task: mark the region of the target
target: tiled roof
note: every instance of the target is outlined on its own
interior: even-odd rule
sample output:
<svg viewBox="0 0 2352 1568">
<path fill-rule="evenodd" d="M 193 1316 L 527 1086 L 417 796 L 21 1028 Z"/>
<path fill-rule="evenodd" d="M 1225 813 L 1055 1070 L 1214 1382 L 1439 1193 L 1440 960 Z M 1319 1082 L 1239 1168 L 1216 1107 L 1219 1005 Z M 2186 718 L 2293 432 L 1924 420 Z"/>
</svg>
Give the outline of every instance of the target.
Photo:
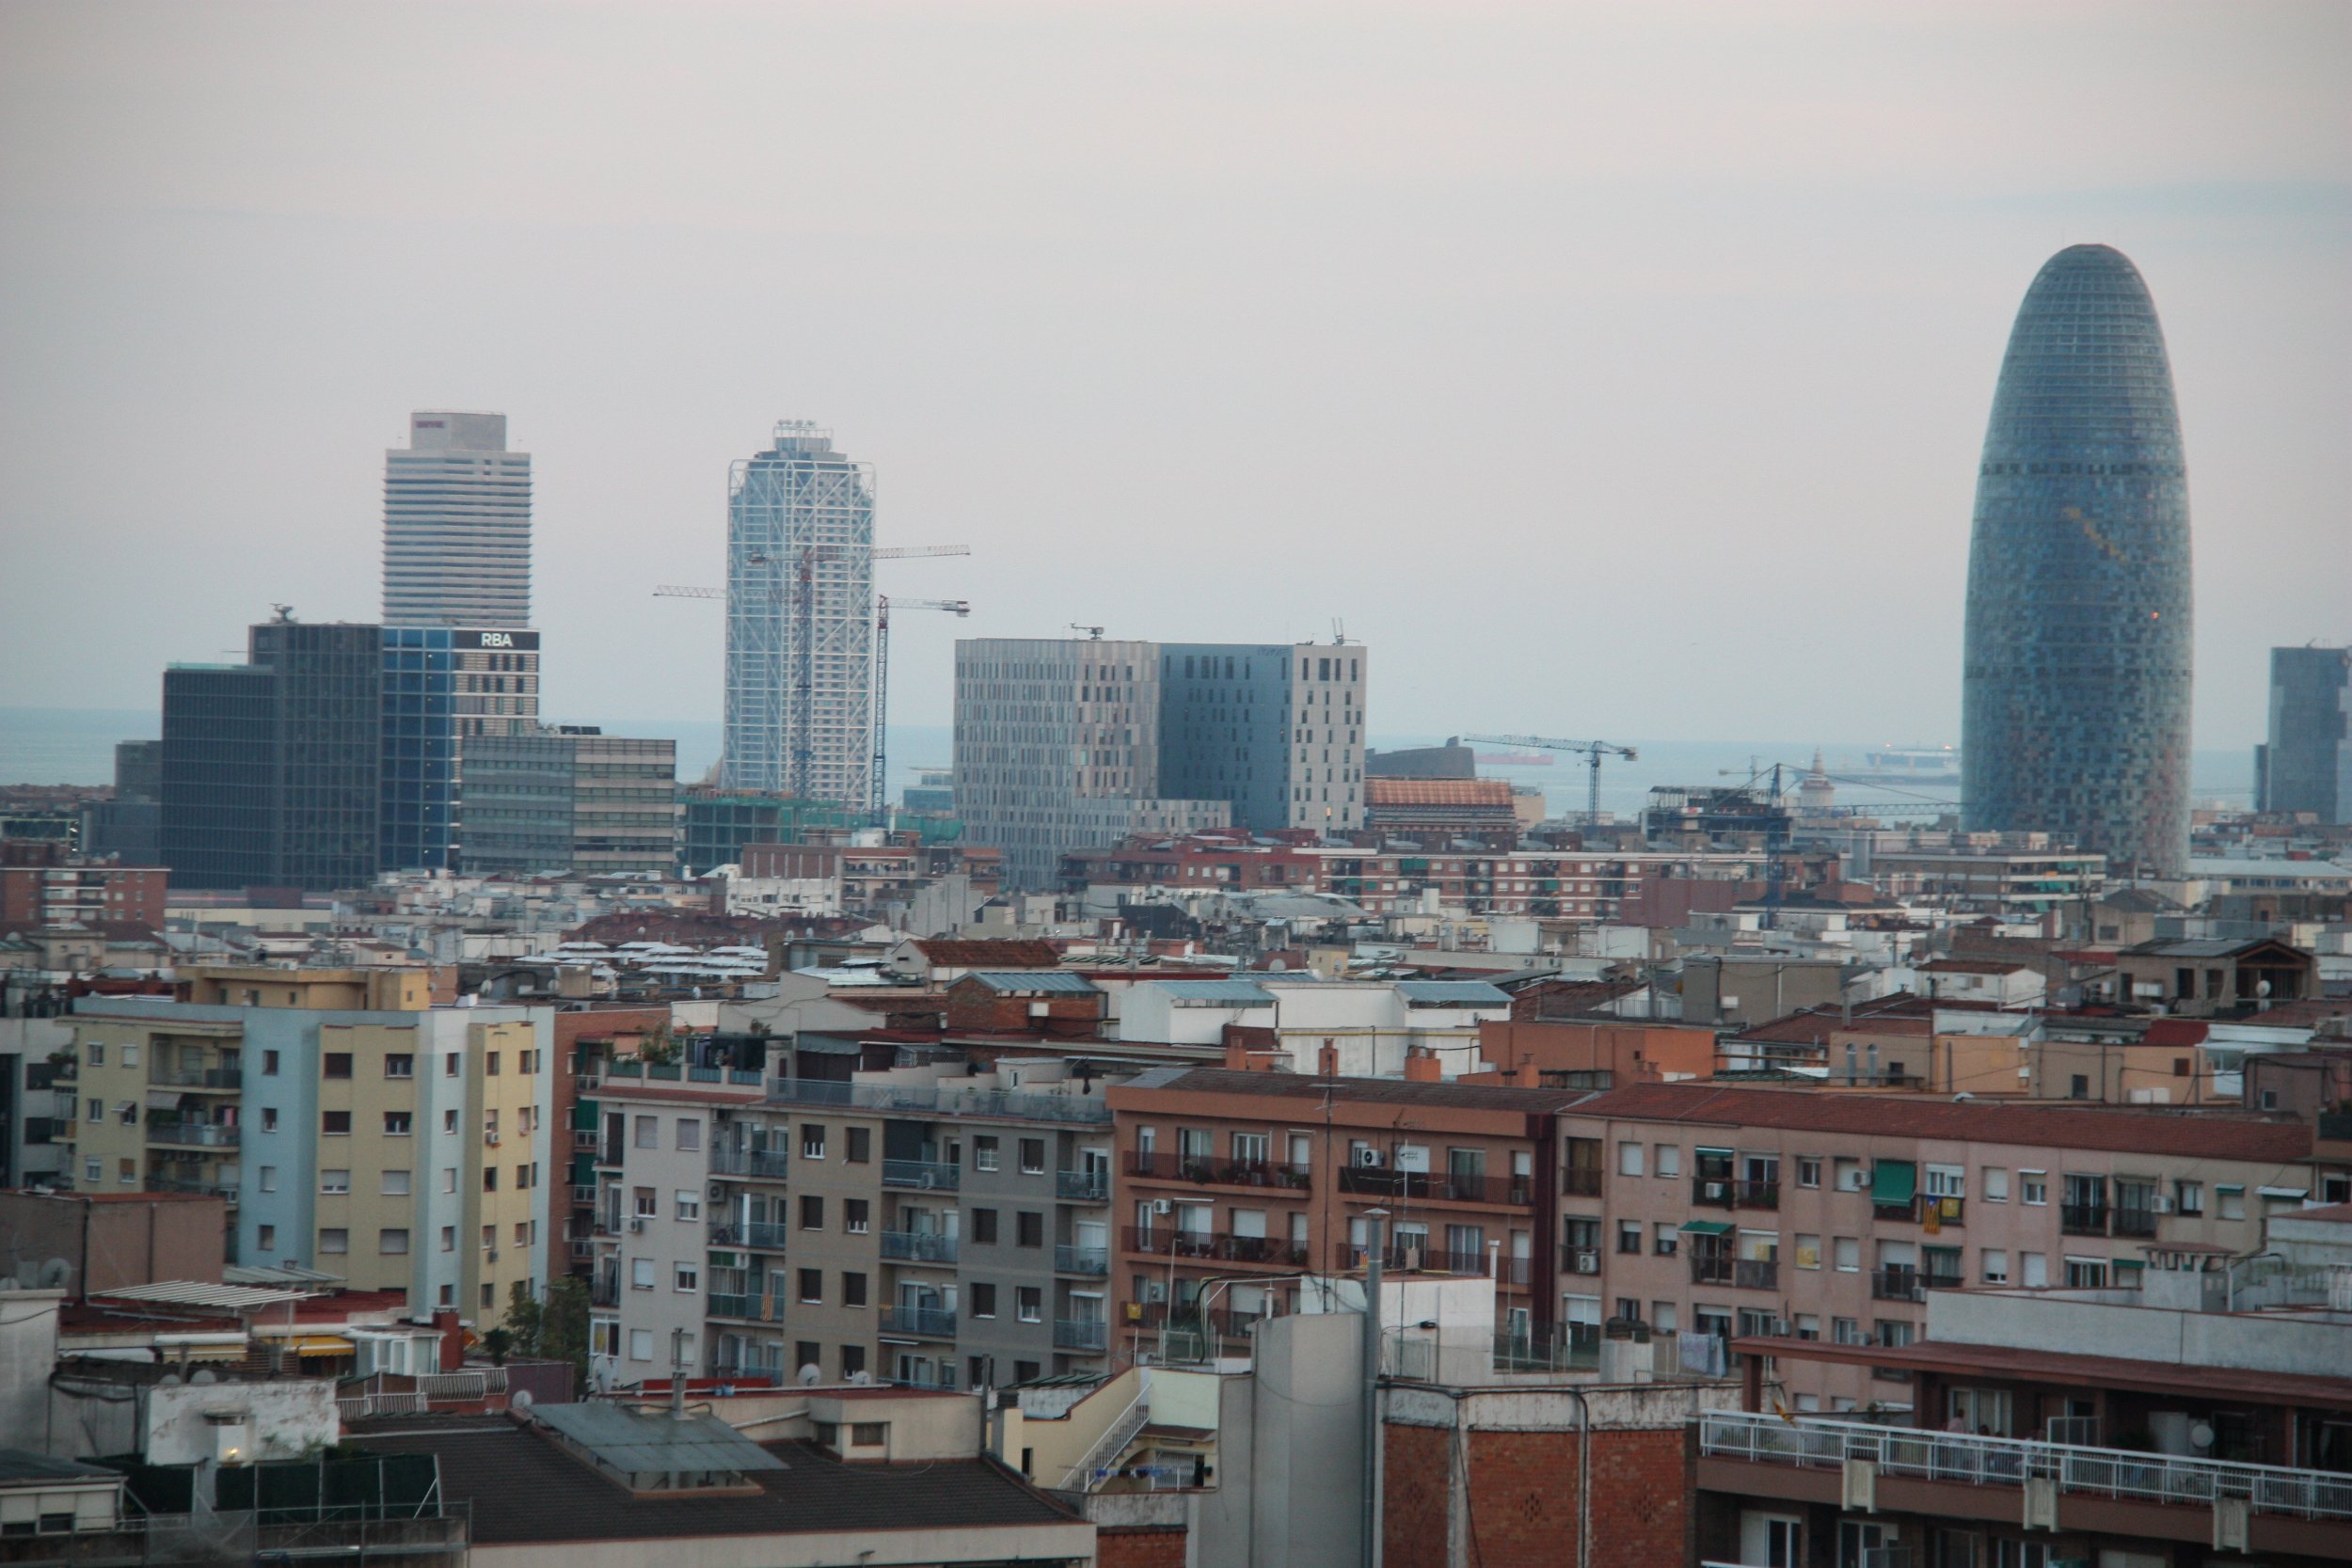
<svg viewBox="0 0 2352 1568">
<path fill-rule="evenodd" d="M 1073 1523 L 1075 1517 L 997 1465 L 982 1460 L 941 1461 L 911 1465 L 845 1465 L 808 1443 L 785 1443 L 767 1446 L 787 1467 L 757 1476 L 758 1495 L 679 1497 L 632 1497 L 539 1436 L 509 1425 L 453 1423 L 442 1430 L 420 1431 L 414 1418 L 386 1434 L 356 1433 L 353 1440 L 367 1450 L 389 1453 L 430 1453 L 438 1457 L 443 1498 L 469 1504 L 476 1544 L 804 1533 L 850 1534 L 885 1541 L 897 1531 Z"/>
<path fill-rule="evenodd" d="M 2018 1105 L 1886 1096 L 1856 1096 L 1823 1090 L 1782 1090 L 1661 1084 L 1600 1091 L 1575 1107 L 1577 1116 L 1875 1135 L 2042 1146 L 2135 1153 L 2159 1151 L 2191 1157 L 2283 1164 L 2304 1161 L 2312 1153 L 2312 1129 L 2305 1123 L 2220 1112 L 2186 1112 L 2083 1106 Z"/>
<path fill-rule="evenodd" d="M 1363 780 L 1366 806 L 1373 808 L 1422 807 L 1496 807 L 1507 812 L 1512 806 L 1509 782 L 1501 780 L 1426 778 L 1369 775 Z"/>
<path fill-rule="evenodd" d="M 1327 1078 L 1300 1074 L 1198 1068 L 1148 1073 L 1108 1090 L 1112 1096 L 1137 1087 L 1166 1088 L 1174 1091 L 1316 1100 L 1329 1095 L 1335 1101 L 1428 1105 L 1452 1109 L 1544 1113 L 1564 1109 L 1587 1097 L 1587 1091 L 1525 1088 L 1351 1077 Z"/>
<path fill-rule="evenodd" d="M 1051 943 L 1041 941 L 1019 939 L 919 939 L 913 943 L 927 964 L 934 968 L 977 969 L 1053 969 L 1059 965 L 1059 953 Z"/>
<path fill-rule="evenodd" d="M 1099 993 L 1099 988 L 1082 974 L 1056 970 L 1024 969 L 1020 970 L 975 972 L 963 977 L 963 981 L 976 982 L 990 990 L 1011 994 L 1092 995 Z"/>
</svg>

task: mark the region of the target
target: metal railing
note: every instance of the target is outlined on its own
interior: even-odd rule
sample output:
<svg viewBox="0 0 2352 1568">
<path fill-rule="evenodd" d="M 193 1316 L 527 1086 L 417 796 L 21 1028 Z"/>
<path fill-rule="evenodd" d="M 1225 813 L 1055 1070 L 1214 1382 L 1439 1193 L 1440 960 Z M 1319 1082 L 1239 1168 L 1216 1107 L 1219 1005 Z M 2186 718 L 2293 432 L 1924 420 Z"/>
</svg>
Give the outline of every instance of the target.
<svg viewBox="0 0 2352 1568">
<path fill-rule="evenodd" d="M 743 1292 L 714 1292 L 707 1296 L 707 1316 L 771 1323 L 778 1319 L 779 1298 L 771 1293 Z"/>
<path fill-rule="evenodd" d="M 1350 1165 L 1340 1170 L 1339 1185 L 1343 1191 L 1401 1200 L 1446 1201 L 1525 1207 L 1533 1203 L 1533 1177 L 1526 1175 L 1492 1176 L 1468 1173 L 1401 1171 L 1390 1167 Z"/>
<path fill-rule="evenodd" d="M 961 1241 L 957 1236 L 920 1232 L 884 1231 L 880 1234 L 880 1254 L 884 1259 L 951 1264 L 958 1260 Z"/>
<path fill-rule="evenodd" d="M 1058 1243 L 1056 1249 L 1056 1272 L 1097 1277 L 1106 1276 L 1109 1270 L 1109 1253 L 1107 1247 L 1084 1247 Z"/>
<path fill-rule="evenodd" d="M 708 1240 L 712 1246 L 738 1246 L 760 1250 L 782 1251 L 787 1249 L 789 1225 L 780 1222 L 760 1222 L 728 1219 L 713 1221 L 709 1226 Z"/>
<path fill-rule="evenodd" d="M 1125 1229 L 1124 1244 L 1127 1250 L 1167 1256 L 1304 1267 L 1308 1260 L 1308 1244 L 1280 1238 L 1235 1235 L 1231 1233 L 1152 1228 L 1149 1230 L 1128 1226 Z"/>
<path fill-rule="evenodd" d="M 1739 1259 L 1734 1260 L 1732 1283 L 1735 1288 L 1764 1290 L 1777 1289 L 1777 1260 Z"/>
<path fill-rule="evenodd" d="M 943 1088 L 931 1085 L 889 1085 L 798 1079 L 777 1079 L 767 1082 L 770 1101 L 902 1112 L 908 1111 L 1066 1123 L 1108 1124 L 1112 1112 L 1102 1098 L 993 1090 Z"/>
<path fill-rule="evenodd" d="M 1308 1189 L 1311 1182 L 1311 1166 L 1260 1159 L 1220 1158 L 1207 1154 L 1137 1150 L 1129 1152 L 1125 1164 L 1128 1175 L 1151 1179 L 1245 1186 Z"/>
<path fill-rule="evenodd" d="M 2099 1236 L 2108 1234 L 2108 1209 L 2103 1204 L 2061 1203 L 2060 1208 L 2060 1229 L 2063 1234 Z"/>
<path fill-rule="evenodd" d="M 1104 1351 L 1107 1342 L 1107 1321 L 1099 1319 L 1057 1320 L 1054 1326 L 1053 1343 L 1058 1349 L 1098 1353 Z"/>
<path fill-rule="evenodd" d="M 711 1150 L 710 1168 L 714 1175 L 748 1177 L 781 1180 L 787 1179 L 790 1156 L 785 1151 L 719 1148 Z"/>
<path fill-rule="evenodd" d="M 882 1182 L 883 1186 L 930 1190 L 955 1191 L 960 1189 L 961 1170 L 957 1164 L 942 1162 L 895 1159 L 882 1160 Z"/>
<path fill-rule="evenodd" d="M 1882 1474 L 1978 1485 L 2022 1486 L 2028 1479 L 2053 1481 L 2059 1492 L 2136 1502 L 2211 1507 L 2219 1499 L 2244 1499 L 2253 1513 L 2313 1519 L 2352 1520 L 2352 1475 L 2214 1460 L 2071 1446 L 2033 1440 L 1930 1432 L 1756 1413 L 1720 1412 L 1699 1417 L 1701 1454 L 1801 1467 L 1840 1468 L 1850 1460 L 1873 1463 Z"/>
<path fill-rule="evenodd" d="M 153 1069 L 150 1076 L 151 1085 L 160 1086 L 225 1089 L 233 1090 L 241 1087 L 243 1075 L 240 1068 L 213 1068 L 209 1069 Z"/>
<path fill-rule="evenodd" d="M 193 1123 L 149 1122 L 145 1131 L 148 1142 L 185 1146 L 229 1148 L 238 1147 L 240 1129 L 235 1126 Z"/>
<path fill-rule="evenodd" d="M 1871 1290 L 1873 1299 L 1916 1303 L 1924 1300 L 1924 1288 L 1919 1274 L 1915 1268 L 1897 1266 L 1873 1271 L 1871 1275 Z"/>
<path fill-rule="evenodd" d="M 206 1182 L 154 1174 L 151 1174 L 144 1179 L 143 1189 L 150 1192 L 181 1193 L 220 1196 L 231 1203 L 238 1201 L 239 1188 L 233 1183 Z"/>
<path fill-rule="evenodd" d="M 1110 1177 L 1107 1168 L 1056 1171 L 1057 1197 L 1063 1200 L 1099 1203 L 1107 1201 L 1110 1191 Z"/>
<path fill-rule="evenodd" d="M 951 1309 L 900 1306 L 889 1306 L 882 1308 L 881 1325 L 882 1332 L 914 1335 L 928 1338 L 954 1338 L 957 1331 L 957 1313 Z"/>
</svg>

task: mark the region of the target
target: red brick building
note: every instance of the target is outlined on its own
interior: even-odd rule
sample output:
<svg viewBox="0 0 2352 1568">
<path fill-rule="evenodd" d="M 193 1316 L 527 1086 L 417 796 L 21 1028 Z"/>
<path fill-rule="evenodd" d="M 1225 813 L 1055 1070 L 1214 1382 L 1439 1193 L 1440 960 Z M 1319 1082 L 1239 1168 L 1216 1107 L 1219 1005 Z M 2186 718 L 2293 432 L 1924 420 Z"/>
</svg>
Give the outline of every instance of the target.
<svg viewBox="0 0 2352 1568">
<path fill-rule="evenodd" d="M 94 926 L 102 922 L 134 922 L 161 928 L 165 921 L 167 871 L 159 867 L 126 866 L 48 852 L 58 846 L 9 845 L 10 863 L 0 864 L 0 924 L 54 927 L 69 925 Z"/>
</svg>

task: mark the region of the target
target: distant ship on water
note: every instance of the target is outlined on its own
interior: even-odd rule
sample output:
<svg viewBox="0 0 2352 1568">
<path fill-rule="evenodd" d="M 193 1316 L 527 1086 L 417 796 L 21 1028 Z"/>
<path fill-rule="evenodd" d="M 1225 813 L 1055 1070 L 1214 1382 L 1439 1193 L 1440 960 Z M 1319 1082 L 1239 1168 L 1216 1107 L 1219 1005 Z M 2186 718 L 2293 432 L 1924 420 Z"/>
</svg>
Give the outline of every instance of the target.
<svg viewBox="0 0 2352 1568">
<path fill-rule="evenodd" d="M 1537 752 L 1480 752 L 1473 754 L 1476 764 L 1489 766 L 1521 768 L 1548 768 L 1554 765 L 1553 753 Z"/>
<path fill-rule="evenodd" d="M 1927 784 L 1958 787 L 1962 778 L 1961 752 L 1957 746 L 1934 747 L 1891 747 L 1867 752 L 1860 767 L 1843 767 L 1838 771 L 1840 776 L 1859 783 L 1899 785 Z"/>
</svg>

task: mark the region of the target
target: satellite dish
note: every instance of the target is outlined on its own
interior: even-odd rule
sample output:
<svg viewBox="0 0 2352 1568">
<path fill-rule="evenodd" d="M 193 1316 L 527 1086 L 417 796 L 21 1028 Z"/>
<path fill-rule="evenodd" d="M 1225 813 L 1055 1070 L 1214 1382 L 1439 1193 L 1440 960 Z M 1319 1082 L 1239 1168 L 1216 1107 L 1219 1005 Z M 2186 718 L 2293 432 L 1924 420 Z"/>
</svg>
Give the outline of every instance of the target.
<svg viewBox="0 0 2352 1568">
<path fill-rule="evenodd" d="M 873 1381 L 871 1373 L 861 1370 L 851 1375 L 850 1381 L 852 1385 L 862 1386 L 870 1385 Z"/>
<path fill-rule="evenodd" d="M 512 1391 L 509 1401 L 510 1409 L 527 1412 L 533 1402 L 533 1397 L 530 1390 L 518 1388 Z"/>
<path fill-rule="evenodd" d="M 177 1373 L 167 1373 L 159 1381 L 159 1386 L 180 1386 L 183 1381 Z"/>
<path fill-rule="evenodd" d="M 2201 1450 L 2211 1449 L 2217 1437 L 2212 1425 L 2199 1421 L 2190 1428 L 2189 1436 L 2192 1446 Z"/>
<path fill-rule="evenodd" d="M 813 1362 L 800 1367 L 796 1375 L 799 1383 L 805 1386 L 814 1386 L 819 1382 L 822 1376 L 820 1367 Z"/>
<path fill-rule="evenodd" d="M 201 1369 L 194 1372 L 189 1379 L 190 1386 L 208 1386 L 216 1384 L 219 1380 L 217 1374 L 210 1369 Z"/>
<path fill-rule="evenodd" d="M 66 1258 L 53 1257 L 40 1265 L 38 1275 L 39 1287 L 44 1289 L 57 1289 L 66 1287 L 73 1274 L 73 1266 Z"/>
</svg>

